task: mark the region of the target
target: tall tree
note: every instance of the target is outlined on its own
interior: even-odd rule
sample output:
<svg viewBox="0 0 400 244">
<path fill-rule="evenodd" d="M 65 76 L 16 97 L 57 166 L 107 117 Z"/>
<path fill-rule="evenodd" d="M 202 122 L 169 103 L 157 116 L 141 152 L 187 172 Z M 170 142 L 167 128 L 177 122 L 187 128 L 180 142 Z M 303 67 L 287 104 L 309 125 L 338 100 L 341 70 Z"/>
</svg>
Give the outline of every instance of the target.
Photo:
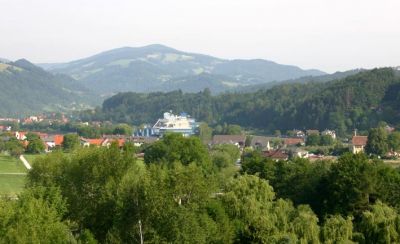
<svg viewBox="0 0 400 244">
<path fill-rule="evenodd" d="M 64 138 L 62 144 L 62 148 L 66 151 L 71 151 L 77 148 L 80 144 L 79 136 L 76 134 L 67 134 L 63 136 L 65 137 Z"/>
<path fill-rule="evenodd" d="M 370 129 L 368 137 L 368 141 L 366 147 L 365 146 L 366 153 L 371 154 L 382 156 L 384 156 L 388 151 L 387 133 L 386 132 L 384 128 L 380 127 L 376 128 L 374 128 Z"/>
</svg>

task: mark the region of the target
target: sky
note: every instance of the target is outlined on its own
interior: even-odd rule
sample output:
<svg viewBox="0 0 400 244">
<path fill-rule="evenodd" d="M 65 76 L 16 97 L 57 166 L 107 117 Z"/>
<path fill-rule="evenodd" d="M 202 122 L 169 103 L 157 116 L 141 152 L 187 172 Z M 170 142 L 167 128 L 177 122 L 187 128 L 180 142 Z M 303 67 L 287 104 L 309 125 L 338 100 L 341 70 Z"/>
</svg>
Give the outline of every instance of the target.
<svg viewBox="0 0 400 244">
<path fill-rule="evenodd" d="M 315 68 L 328 72 L 342 71 L 357 68 L 368 68 L 390 66 L 400 66 L 400 0 L 145 0 L 141 1 L 131 0 L 0 0 L 0 57 L 12 60 L 24 58 L 36 63 L 53 62 L 65 62 L 87 57 L 106 50 L 127 46 L 137 47 L 156 43 L 166 45 L 179 50 L 210 55 L 228 59 L 250 59 L 261 58 L 284 64 L 294 65 L 307 69 Z"/>
</svg>

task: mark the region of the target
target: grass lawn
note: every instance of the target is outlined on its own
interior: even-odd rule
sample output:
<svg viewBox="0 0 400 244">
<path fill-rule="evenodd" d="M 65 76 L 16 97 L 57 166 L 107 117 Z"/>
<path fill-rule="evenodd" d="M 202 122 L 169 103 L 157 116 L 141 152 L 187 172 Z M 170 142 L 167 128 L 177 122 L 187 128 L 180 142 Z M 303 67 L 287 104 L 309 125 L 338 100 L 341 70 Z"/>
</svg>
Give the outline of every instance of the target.
<svg viewBox="0 0 400 244">
<path fill-rule="evenodd" d="M 23 188 L 25 183 L 26 177 L 25 175 L 15 175 L 1 174 L 0 172 L 0 196 L 3 195 L 9 195 L 14 196 L 22 191 Z"/>
<path fill-rule="evenodd" d="M 27 170 L 23 164 L 19 159 L 9 156 L 2 154 L 0 154 L 0 173 L 26 173 L 27 171 Z"/>
<path fill-rule="evenodd" d="M 25 159 L 28 161 L 31 166 L 33 166 L 35 159 L 39 157 L 44 156 L 44 154 L 24 154 Z"/>
<path fill-rule="evenodd" d="M 0 153 L 0 195 L 15 195 L 21 191 L 25 183 L 26 176 L 27 170 L 19 159 L 9 156 Z"/>
</svg>

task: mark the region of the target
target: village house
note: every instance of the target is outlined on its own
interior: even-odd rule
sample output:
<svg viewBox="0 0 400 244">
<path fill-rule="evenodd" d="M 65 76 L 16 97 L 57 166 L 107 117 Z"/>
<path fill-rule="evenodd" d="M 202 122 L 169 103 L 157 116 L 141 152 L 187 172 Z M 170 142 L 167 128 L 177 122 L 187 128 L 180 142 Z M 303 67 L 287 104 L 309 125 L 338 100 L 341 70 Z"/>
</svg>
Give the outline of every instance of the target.
<svg viewBox="0 0 400 244">
<path fill-rule="evenodd" d="M 287 146 L 296 146 L 300 145 L 301 146 L 305 145 L 305 141 L 304 138 L 285 138 L 284 141 L 284 145 Z"/>
<path fill-rule="evenodd" d="M 350 146 L 350 150 L 353 154 L 362 153 L 363 153 L 368 140 L 368 137 L 366 136 L 359 136 L 355 135 L 354 137 L 353 135 Z"/>
<path fill-rule="evenodd" d="M 41 137 L 41 138 L 44 142 L 45 143 L 46 151 L 49 152 L 56 148 L 60 148 L 61 147 L 64 140 L 64 136 L 60 134 L 55 134 L 57 135 L 49 135 L 46 137 Z"/>
</svg>

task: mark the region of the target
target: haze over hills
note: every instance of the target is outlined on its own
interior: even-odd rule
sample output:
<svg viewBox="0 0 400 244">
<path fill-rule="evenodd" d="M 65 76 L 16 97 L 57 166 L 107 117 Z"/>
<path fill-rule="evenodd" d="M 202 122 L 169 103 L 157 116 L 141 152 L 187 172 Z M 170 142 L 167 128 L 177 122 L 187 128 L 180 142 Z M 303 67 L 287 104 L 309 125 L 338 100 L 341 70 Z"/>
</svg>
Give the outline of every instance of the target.
<svg viewBox="0 0 400 244">
<path fill-rule="evenodd" d="M 31 113 L 46 111 L 65 111 L 73 109 L 79 109 L 86 108 L 96 100 L 95 96 L 87 88 L 83 87 L 80 83 L 66 75 L 58 74 L 54 75 L 45 71 L 41 68 L 24 59 L 14 62 L 4 63 L 0 63 L 0 85 L 3 89 L 0 89 L 0 116 L 13 116 L 17 117 Z"/>
<path fill-rule="evenodd" d="M 67 74 L 80 81 L 87 87 L 101 94 L 107 94 L 126 91 L 145 92 L 173 90 L 180 89 L 184 91 L 194 92 L 209 88 L 214 92 L 220 92 L 240 86 L 253 85 L 298 78 L 305 76 L 316 76 L 326 74 L 318 70 L 303 70 L 296 66 L 284 65 L 261 59 L 247 60 L 227 60 L 205 55 L 184 52 L 161 45 L 156 44 L 143 47 L 127 47 L 110 50 L 90 57 L 66 63 L 52 64 L 38 64 L 42 67 L 54 73 Z"/>
</svg>

